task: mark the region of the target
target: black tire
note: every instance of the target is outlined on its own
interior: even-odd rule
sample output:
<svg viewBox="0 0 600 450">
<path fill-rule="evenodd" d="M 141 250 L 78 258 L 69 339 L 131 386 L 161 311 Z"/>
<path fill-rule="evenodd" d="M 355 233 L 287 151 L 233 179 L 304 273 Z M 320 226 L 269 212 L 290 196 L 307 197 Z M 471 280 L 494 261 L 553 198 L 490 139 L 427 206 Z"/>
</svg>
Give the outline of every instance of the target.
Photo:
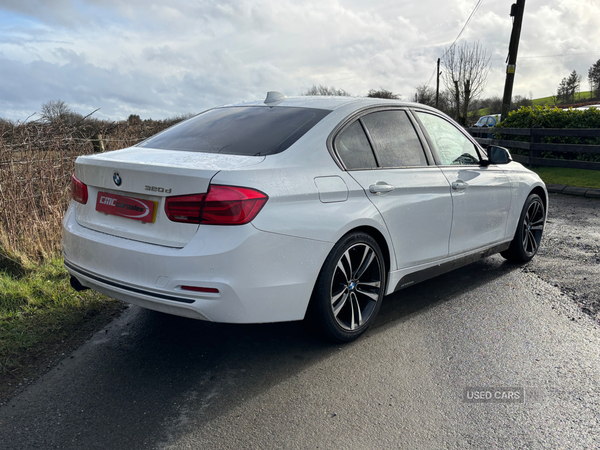
<svg viewBox="0 0 600 450">
<path fill-rule="evenodd" d="M 386 285 L 386 269 L 382 253 L 378 244 L 370 235 L 358 231 L 344 236 L 334 247 L 328 256 L 317 279 L 310 304 L 307 319 L 312 327 L 329 340 L 339 343 L 349 342 L 358 338 L 373 322 L 380 308 Z"/>
<path fill-rule="evenodd" d="M 525 203 L 519 219 L 518 226 L 513 240 L 507 250 L 500 254 L 510 262 L 521 263 L 530 261 L 538 251 L 542 236 L 545 223 L 545 210 L 544 203 L 538 194 L 530 194 Z"/>
</svg>

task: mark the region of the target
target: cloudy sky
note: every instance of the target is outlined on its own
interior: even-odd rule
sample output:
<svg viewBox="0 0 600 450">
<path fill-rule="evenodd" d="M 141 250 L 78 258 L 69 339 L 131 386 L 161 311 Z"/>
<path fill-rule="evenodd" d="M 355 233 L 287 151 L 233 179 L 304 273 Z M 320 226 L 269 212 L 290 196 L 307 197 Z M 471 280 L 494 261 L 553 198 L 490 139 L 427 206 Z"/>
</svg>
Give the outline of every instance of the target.
<svg viewBox="0 0 600 450">
<path fill-rule="evenodd" d="M 457 36 L 479 0 L 162 0 L 0 0 L 0 117 L 23 120 L 37 111 L 45 101 L 60 99 L 84 115 L 100 107 L 96 117 L 121 120 L 131 114 L 158 119 L 241 100 L 262 99 L 269 89 L 296 96 L 317 84 L 339 87 L 355 95 L 365 95 L 370 88 L 386 88 L 408 100 L 414 98 L 415 87 L 428 82 L 435 87 L 434 73 L 436 61 Z M 574 70 L 583 75 L 582 90 L 588 90 L 587 69 L 600 58 L 600 0 L 526 0 L 514 93 L 534 98 L 552 95 L 562 78 Z M 478 40 L 493 57 L 485 95 L 502 95 L 505 76 L 505 62 L 512 23 L 509 13 L 512 0 L 483 0 L 458 42 Z"/>
</svg>

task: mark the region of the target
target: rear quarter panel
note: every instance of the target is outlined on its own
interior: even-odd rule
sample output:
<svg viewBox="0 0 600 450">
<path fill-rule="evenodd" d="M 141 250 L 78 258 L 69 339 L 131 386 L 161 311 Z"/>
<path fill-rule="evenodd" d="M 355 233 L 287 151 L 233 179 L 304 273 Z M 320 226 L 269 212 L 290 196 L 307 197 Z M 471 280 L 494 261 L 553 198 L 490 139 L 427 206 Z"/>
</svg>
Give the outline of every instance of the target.
<svg viewBox="0 0 600 450">
<path fill-rule="evenodd" d="M 372 227 L 382 234 L 391 248 L 388 230 L 378 211 L 368 199 L 361 186 L 334 162 L 326 147 L 326 139 L 331 125 L 326 124 L 321 129 L 312 130 L 284 152 L 266 157 L 265 161 L 257 166 L 224 171 L 219 172 L 212 180 L 212 184 L 229 184 L 249 187 L 260 190 L 268 195 L 269 199 L 263 209 L 252 222 L 255 227 L 263 231 L 288 235 L 301 238 L 324 241 L 334 244 L 347 233 L 359 227 Z M 339 184 L 341 192 L 330 192 L 331 197 L 345 198 L 345 201 L 322 202 L 319 193 L 315 178 L 332 176 L 341 178 L 344 182 Z M 392 270 L 397 266 L 394 255 L 390 254 Z"/>
</svg>

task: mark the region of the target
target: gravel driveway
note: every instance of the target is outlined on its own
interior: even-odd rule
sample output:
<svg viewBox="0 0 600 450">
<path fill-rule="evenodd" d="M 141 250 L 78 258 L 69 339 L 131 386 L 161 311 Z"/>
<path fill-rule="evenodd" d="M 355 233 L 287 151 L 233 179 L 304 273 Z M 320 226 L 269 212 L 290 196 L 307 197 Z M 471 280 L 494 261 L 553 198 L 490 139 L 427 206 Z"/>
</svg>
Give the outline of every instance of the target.
<svg viewBox="0 0 600 450">
<path fill-rule="evenodd" d="M 585 313 L 590 315 L 600 323 L 600 199 L 555 194 L 551 194 L 548 221 L 539 254 L 523 269 L 534 273 L 543 280 L 557 287 L 575 301 Z"/>
</svg>

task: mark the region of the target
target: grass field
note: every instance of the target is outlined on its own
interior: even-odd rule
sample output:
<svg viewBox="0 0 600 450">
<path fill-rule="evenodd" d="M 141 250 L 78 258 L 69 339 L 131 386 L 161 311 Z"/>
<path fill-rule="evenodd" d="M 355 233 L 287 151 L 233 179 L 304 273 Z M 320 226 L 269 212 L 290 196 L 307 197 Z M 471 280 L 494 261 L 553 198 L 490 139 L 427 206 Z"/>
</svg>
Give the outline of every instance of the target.
<svg viewBox="0 0 600 450">
<path fill-rule="evenodd" d="M 555 106 L 555 100 L 552 95 L 547 97 L 545 97 L 532 100 L 534 106 L 542 106 L 546 105 L 551 106 Z M 586 91 L 584 92 L 580 92 L 575 95 L 575 102 L 582 102 L 592 98 L 592 91 Z"/>
<path fill-rule="evenodd" d="M 600 189 L 600 172 L 593 170 L 574 169 L 568 168 L 541 167 L 531 169 L 539 175 L 546 184 L 554 184 Z"/>
<path fill-rule="evenodd" d="M 547 106 L 551 107 L 555 106 L 555 100 L 553 96 L 550 96 L 541 98 L 532 99 L 533 106 Z M 592 98 L 592 91 L 586 91 L 575 94 L 575 102 L 577 103 L 586 101 Z M 501 111 L 493 111 L 489 108 L 483 108 L 471 114 L 473 118 L 477 118 L 484 115 L 488 115 L 498 113 Z"/>
</svg>

